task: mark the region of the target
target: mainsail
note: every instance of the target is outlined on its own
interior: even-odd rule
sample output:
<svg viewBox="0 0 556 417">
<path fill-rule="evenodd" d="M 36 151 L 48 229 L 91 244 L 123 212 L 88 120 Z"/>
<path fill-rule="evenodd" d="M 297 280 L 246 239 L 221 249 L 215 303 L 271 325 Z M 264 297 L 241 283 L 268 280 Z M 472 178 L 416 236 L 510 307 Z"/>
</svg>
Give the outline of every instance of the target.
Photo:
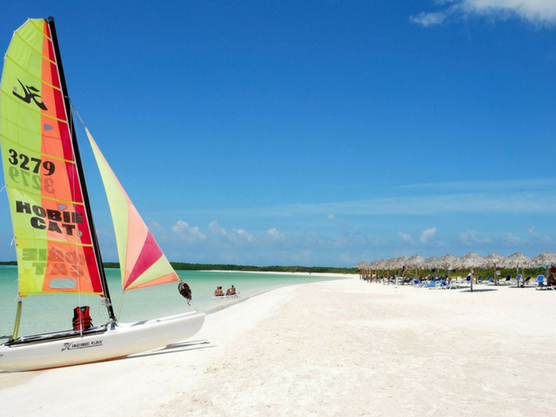
<svg viewBox="0 0 556 417">
<path fill-rule="evenodd" d="M 29 294 L 59 292 L 77 292 L 98 294 L 103 292 L 101 264 L 87 201 L 85 185 L 79 160 L 79 154 L 72 131 L 67 95 L 54 30 L 45 19 L 29 19 L 14 34 L 5 58 L 1 87 L 0 110 L 0 138 L 5 178 L 13 223 L 19 269 L 19 295 L 24 296 Z"/>
<path fill-rule="evenodd" d="M 122 286 L 124 290 L 151 286 L 180 280 L 158 245 L 102 154 L 88 129 L 85 128 L 99 168 L 105 189 L 111 212 L 116 235 L 122 280 Z"/>
</svg>

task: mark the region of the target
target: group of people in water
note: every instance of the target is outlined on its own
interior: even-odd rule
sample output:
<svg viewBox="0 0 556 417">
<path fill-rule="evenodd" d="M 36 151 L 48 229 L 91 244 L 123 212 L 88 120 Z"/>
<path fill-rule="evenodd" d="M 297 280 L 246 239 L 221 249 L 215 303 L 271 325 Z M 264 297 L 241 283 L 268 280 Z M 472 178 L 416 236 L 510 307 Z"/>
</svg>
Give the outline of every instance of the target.
<svg viewBox="0 0 556 417">
<path fill-rule="evenodd" d="M 215 289 L 214 296 L 217 297 L 229 296 L 233 296 L 237 295 L 236 289 L 233 284 L 227 290 L 225 295 L 222 289 L 222 286 L 217 286 L 216 291 Z"/>
</svg>

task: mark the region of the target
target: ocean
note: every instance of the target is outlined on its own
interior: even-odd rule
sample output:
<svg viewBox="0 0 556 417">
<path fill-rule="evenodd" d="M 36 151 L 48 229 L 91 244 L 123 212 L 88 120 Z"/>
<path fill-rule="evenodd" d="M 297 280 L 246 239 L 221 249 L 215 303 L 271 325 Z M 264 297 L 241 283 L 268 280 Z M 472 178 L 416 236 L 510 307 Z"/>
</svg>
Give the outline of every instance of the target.
<svg viewBox="0 0 556 417">
<path fill-rule="evenodd" d="M 319 281 L 337 279 L 342 277 L 311 275 L 263 274 L 239 272 L 177 271 L 178 275 L 191 287 L 193 298 L 190 307 L 178 291 L 178 282 L 148 288 L 127 291 L 119 320 L 125 322 L 144 320 L 176 314 L 195 309 L 209 313 L 223 309 L 233 304 L 270 290 L 286 286 Z M 19 333 L 20 336 L 72 329 L 73 308 L 80 306 L 89 305 L 93 324 L 102 324 L 108 321 L 108 316 L 99 296 L 71 294 L 43 294 L 23 297 L 23 310 Z M 17 266 L 1 266 L 0 271 L 0 337 L 12 335 L 17 305 Z M 119 269 L 106 269 L 111 297 L 116 310 L 122 294 Z M 239 298 L 215 299 L 213 293 L 217 286 L 222 286 L 224 292 L 233 284 L 239 294 Z"/>
</svg>

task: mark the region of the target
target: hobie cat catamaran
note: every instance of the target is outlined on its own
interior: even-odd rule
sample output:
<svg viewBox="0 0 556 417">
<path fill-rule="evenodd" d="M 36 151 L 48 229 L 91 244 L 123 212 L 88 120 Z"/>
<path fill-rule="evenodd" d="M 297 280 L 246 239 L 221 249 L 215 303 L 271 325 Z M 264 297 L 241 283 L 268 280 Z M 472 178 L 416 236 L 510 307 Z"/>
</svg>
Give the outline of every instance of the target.
<svg viewBox="0 0 556 417">
<path fill-rule="evenodd" d="M 91 213 L 60 55 L 53 18 L 45 19 L 30 19 L 15 32 L 5 57 L 1 85 L 0 112 L 0 140 L 6 185 L 14 227 L 18 266 L 19 297 L 47 293 L 76 293 L 100 295 L 108 311 L 109 321 L 104 325 L 87 328 L 86 308 L 76 309 L 78 327 L 73 330 L 30 336 L 17 337 L 22 304 L 19 300 L 13 336 L 5 343 L 0 345 L 0 370 L 10 371 L 43 369 L 108 360 L 159 347 L 191 337 L 199 331 L 204 321 L 204 313 L 194 312 L 134 323 L 119 323 L 113 309 Z M 101 173 L 114 223 L 124 291 L 172 282 L 179 279 L 100 152 L 89 131 L 85 129 Z M 187 284 L 180 282 L 179 288 L 182 295 L 189 296 Z"/>
</svg>

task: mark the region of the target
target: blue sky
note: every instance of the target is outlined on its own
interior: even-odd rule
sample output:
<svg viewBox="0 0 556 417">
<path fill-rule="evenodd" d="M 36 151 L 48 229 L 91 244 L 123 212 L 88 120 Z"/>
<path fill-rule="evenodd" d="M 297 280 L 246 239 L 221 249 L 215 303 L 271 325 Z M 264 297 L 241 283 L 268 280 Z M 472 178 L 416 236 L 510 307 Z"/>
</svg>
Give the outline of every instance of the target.
<svg viewBox="0 0 556 417">
<path fill-rule="evenodd" d="M 170 261 L 264 265 L 352 266 L 360 261 L 417 254 L 428 256 L 522 252 L 529 256 L 556 249 L 556 3 L 552 0 L 442 0 L 184 1 L 33 1 L 10 2 L 1 8 L 0 49 L 6 50 L 13 31 L 29 17 L 55 17 L 70 96 L 109 162 Z M 87 177 L 105 260 L 116 260 L 115 241 L 97 172 Z M 0 193 L 0 260 L 15 260 L 6 194 Z M 92 156 L 82 143 L 86 166 L 92 168 Z"/>
</svg>

